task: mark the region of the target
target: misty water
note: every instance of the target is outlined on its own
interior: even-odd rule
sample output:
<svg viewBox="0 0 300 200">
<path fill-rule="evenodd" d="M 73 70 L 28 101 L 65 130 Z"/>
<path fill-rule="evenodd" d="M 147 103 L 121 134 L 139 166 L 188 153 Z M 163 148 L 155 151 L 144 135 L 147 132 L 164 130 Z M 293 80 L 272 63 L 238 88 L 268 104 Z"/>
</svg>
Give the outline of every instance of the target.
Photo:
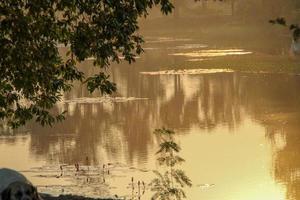
<svg viewBox="0 0 300 200">
<path fill-rule="evenodd" d="M 252 200 L 256 199 L 289 200 L 300 199 L 300 134 L 300 95 L 299 91 L 300 77 L 294 73 L 262 72 L 264 70 L 252 72 L 248 70 L 251 66 L 265 68 L 270 66 L 279 67 L 293 65 L 300 62 L 288 56 L 288 43 L 272 46 L 273 42 L 261 47 L 250 41 L 243 42 L 234 40 L 228 42 L 213 40 L 208 37 L 201 37 L 194 33 L 181 34 L 167 33 L 160 35 L 151 32 L 146 35 L 145 53 L 136 58 L 136 62 L 130 65 L 123 61 L 118 65 L 112 65 L 110 69 L 111 78 L 118 84 L 118 92 L 112 97 L 102 97 L 96 93 L 90 96 L 85 87 L 77 84 L 70 93 L 64 95 L 61 103 L 57 104 L 55 110 L 60 111 L 67 110 L 66 121 L 51 128 L 44 128 L 32 123 L 21 129 L 14 131 L 7 129 L 2 130 L 0 140 L 0 166 L 17 169 L 29 177 L 41 192 L 57 195 L 69 193 L 96 197 L 117 195 L 129 197 L 141 195 L 141 199 L 150 199 L 151 193 L 147 184 L 155 177 L 151 170 L 160 169 L 155 160 L 158 147 L 158 140 L 153 134 L 154 129 L 164 127 L 175 130 L 177 134 L 176 139 L 182 148 L 181 156 L 187 161 L 181 166 L 193 182 L 193 186 L 186 190 L 188 199 L 219 200 Z M 90 75 L 97 70 L 92 67 L 93 57 L 80 65 L 82 69 Z M 138 181 L 145 183 L 145 187 L 131 189 L 132 176 L 136 185 Z M 76 172 L 75 163 L 80 165 L 81 171 Z"/>
</svg>

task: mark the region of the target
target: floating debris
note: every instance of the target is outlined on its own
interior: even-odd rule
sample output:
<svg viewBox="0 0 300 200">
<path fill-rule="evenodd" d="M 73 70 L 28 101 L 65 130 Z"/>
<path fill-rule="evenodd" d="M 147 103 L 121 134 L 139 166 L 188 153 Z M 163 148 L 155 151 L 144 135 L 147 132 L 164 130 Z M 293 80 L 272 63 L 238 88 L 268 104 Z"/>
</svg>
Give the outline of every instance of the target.
<svg viewBox="0 0 300 200">
<path fill-rule="evenodd" d="M 82 104 L 87 104 L 104 103 L 119 103 L 131 101 L 146 100 L 148 100 L 148 98 L 144 98 L 130 97 L 89 97 L 84 97 L 80 98 L 76 98 L 68 100 L 64 100 L 58 103 L 63 104 L 73 103 Z"/>
<path fill-rule="evenodd" d="M 145 47 L 142 49 L 147 50 L 156 50 L 160 48 L 156 47 Z"/>
<path fill-rule="evenodd" d="M 97 59 L 94 57 L 89 57 L 84 60 L 86 61 L 94 61 Z M 118 56 L 119 59 L 123 60 L 126 58 L 123 56 Z M 140 56 L 134 56 L 134 59 L 140 59 Z"/>
<path fill-rule="evenodd" d="M 198 187 L 202 189 L 208 189 L 216 186 L 214 185 L 216 184 L 199 184 L 195 186 Z"/>
<path fill-rule="evenodd" d="M 211 59 L 203 58 L 194 58 L 192 59 L 191 59 L 186 60 L 192 62 L 196 62 L 209 60 Z"/>
<path fill-rule="evenodd" d="M 140 72 L 141 74 L 146 75 L 190 75 L 205 74 L 222 73 L 233 73 L 234 71 L 230 69 L 183 69 L 181 70 L 167 70 L 163 71 L 145 72 Z"/>
<path fill-rule="evenodd" d="M 149 37 L 147 38 L 146 39 L 146 43 L 156 43 L 171 42 L 181 42 L 192 41 L 192 39 L 186 38 L 180 38 L 164 37 Z"/>
<path fill-rule="evenodd" d="M 181 45 L 173 47 L 169 47 L 166 49 L 195 49 L 204 48 L 208 47 L 208 45 L 200 44 L 183 44 L 185 45 Z"/>
</svg>

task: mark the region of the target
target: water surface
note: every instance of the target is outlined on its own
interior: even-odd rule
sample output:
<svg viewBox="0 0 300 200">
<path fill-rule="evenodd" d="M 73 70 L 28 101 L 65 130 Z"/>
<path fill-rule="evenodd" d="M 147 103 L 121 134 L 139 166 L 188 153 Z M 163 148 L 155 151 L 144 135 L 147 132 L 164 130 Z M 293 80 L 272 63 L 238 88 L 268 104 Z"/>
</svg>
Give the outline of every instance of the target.
<svg viewBox="0 0 300 200">
<path fill-rule="evenodd" d="M 173 129 L 178 133 L 176 139 L 183 149 L 181 154 L 187 161 L 182 167 L 193 182 L 193 186 L 187 190 L 188 199 L 227 200 L 255 200 L 259 199 L 286 200 L 300 199 L 299 179 L 300 159 L 300 122 L 300 95 L 299 91 L 300 77 L 293 74 L 263 73 L 252 73 L 229 69 L 228 60 L 242 68 L 249 60 L 258 66 L 268 64 L 276 65 L 279 55 L 245 48 L 239 45 L 226 47 L 209 44 L 194 38 L 150 37 L 146 47 L 146 53 L 139 58 L 135 64 L 129 65 L 124 62 L 111 68 L 112 79 L 118 84 L 118 93 L 113 97 L 101 97 L 97 94 L 90 95 L 82 85 L 76 85 L 73 91 L 65 95 L 61 103 L 57 104 L 55 111 L 67 110 L 66 121 L 51 128 L 43 128 L 33 123 L 15 132 L 4 129 L 0 138 L 0 166 L 12 168 L 22 171 L 37 185 L 41 191 L 54 194 L 67 193 L 83 194 L 91 196 L 112 196 L 116 194 L 129 197 L 138 194 L 136 185 L 134 192 L 130 184 L 133 176 L 135 185 L 138 180 L 146 184 L 146 188 L 139 188 L 143 199 L 150 199 L 151 194 L 147 185 L 154 177 L 151 171 L 159 168 L 155 161 L 158 142 L 152 133 L 155 128 L 167 127 Z M 87 73 L 92 74 L 95 69 L 86 67 L 91 65 L 93 61 L 87 61 L 81 65 Z M 286 65 L 296 62 L 282 57 Z M 199 58 L 191 66 L 190 58 Z M 77 162 L 80 166 L 80 173 L 74 166 Z M 200 60 L 208 57 L 213 60 Z"/>
</svg>

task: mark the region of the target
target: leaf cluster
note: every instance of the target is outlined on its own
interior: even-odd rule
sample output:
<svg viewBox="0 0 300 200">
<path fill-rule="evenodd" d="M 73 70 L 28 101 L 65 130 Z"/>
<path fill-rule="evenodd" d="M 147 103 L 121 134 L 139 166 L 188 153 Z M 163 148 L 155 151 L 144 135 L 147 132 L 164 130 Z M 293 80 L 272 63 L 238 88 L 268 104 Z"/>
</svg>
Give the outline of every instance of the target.
<svg viewBox="0 0 300 200">
<path fill-rule="evenodd" d="M 185 161 L 183 158 L 177 155 L 181 149 L 179 145 L 175 142 L 174 137 L 175 132 L 168 129 L 163 128 L 161 129 L 156 129 L 154 132 L 159 138 L 161 142 L 159 146 L 159 150 L 156 153 L 158 156 L 157 160 L 160 166 L 166 167 L 167 169 L 163 174 L 158 171 L 154 171 L 157 177 L 151 183 L 152 187 L 151 190 L 155 192 L 152 198 L 154 200 L 172 200 L 174 199 L 179 200 L 186 197 L 184 190 L 184 187 L 188 186 L 191 187 L 192 185 L 191 180 L 185 175 L 184 171 L 176 168 L 176 166 L 180 164 Z"/>
<path fill-rule="evenodd" d="M 0 2 L 0 121 L 6 121 L 13 128 L 23 125 L 29 120 L 33 119 L 43 125 L 50 125 L 54 122 L 62 120 L 64 113 L 55 114 L 50 112 L 51 108 L 60 100 L 63 93 L 69 91 L 76 80 L 86 84 L 90 92 L 97 90 L 104 94 L 110 94 L 116 91 L 116 86 L 109 79 L 107 68 L 112 62 L 120 62 L 120 56 L 130 63 L 134 61 L 135 56 L 143 52 L 142 46 L 143 38 L 137 34 L 139 17 L 144 17 L 148 15 L 148 10 L 154 6 L 160 6 L 162 13 L 167 14 L 172 11 L 173 6 L 169 0 L 42 0 L 6 0 Z M 99 72 L 87 78 L 80 68 L 77 64 L 91 57 L 95 58 L 94 65 L 99 67 Z M 69 51 L 65 58 L 59 52 L 59 47 L 62 43 Z"/>
<path fill-rule="evenodd" d="M 157 178 L 154 179 L 151 184 L 152 184 L 152 189 L 150 190 L 155 191 L 155 192 L 151 199 L 154 200 L 174 200 L 174 198 L 178 200 L 179 200 L 186 197 L 185 190 L 184 192 L 183 187 L 172 187 L 171 184 L 172 181 L 171 181 L 169 172 L 162 174 L 160 172 L 156 171 L 153 172 L 156 174 Z M 187 183 L 190 184 L 190 182 Z"/>
</svg>

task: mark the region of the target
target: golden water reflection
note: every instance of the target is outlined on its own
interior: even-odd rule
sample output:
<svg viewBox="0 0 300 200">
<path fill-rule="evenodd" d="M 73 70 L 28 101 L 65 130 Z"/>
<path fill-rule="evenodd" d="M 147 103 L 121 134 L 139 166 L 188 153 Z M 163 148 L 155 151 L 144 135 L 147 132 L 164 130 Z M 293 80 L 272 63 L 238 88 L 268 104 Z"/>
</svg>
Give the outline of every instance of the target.
<svg viewBox="0 0 300 200">
<path fill-rule="evenodd" d="M 61 164 L 73 165 L 77 163 L 85 164 L 87 156 L 90 165 L 101 165 L 108 162 L 121 163 L 141 169 L 151 170 L 157 168 L 154 155 L 158 143 L 152 133 L 155 128 L 166 127 L 174 129 L 179 133 L 178 138 L 183 149 L 183 156 L 186 160 L 184 169 L 194 182 L 194 186 L 188 190 L 189 199 L 275 199 L 300 199 L 299 172 L 300 168 L 299 143 L 300 95 L 298 91 L 300 80 L 299 76 L 279 74 L 258 74 L 218 71 L 214 73 L 199 73 L 191 75 L 182 73 L 160 74 L 156 76 L 140 73 L 145 71 L 164 72 L 174 68 L 165 69 L 162 65 L 171 66 L 175 63 L 186 62 L 181 58 L 174 56 L 165 56 L 169 53 L 166 48 L 148 52 L 132 66 L 124 65 L 112 67 L 111 75 L 120 88 L 115 99 L 104 100 L 96 94 L 90 95 L 81 85 L 76 85 L 71 93 L 65 94 L 63 102 L 57 105 L 56 111 L 68 110 L 66 121 L 51 128 L 44 128 L 31 124 L 25 128 L 22 136 L 0 136 L 0 166 L 15 168 L 19 170 L 26 170 L 44 165 L 57 167 Z M 112 180 L 118 194 L 124 194 L 131 192 L 123 186 L 130 182 L 131 175 L 148 181 L 152 179 L 150 173 L 127 172 L 126 176 Z M 28 174 L 37 185 L 48 185 L 47 179 Z M 152 44 L 171 42 L 188 42 L 189 40 L 173 40 L 165 38 L 158 41 L 154 40 Z M 55 185 L 69 184 L 65 179 L 51 179 L 51 183 Z M 173 46 L 185 46 L 177 43 Z M 143 198 L 148 199 L 149 193 Z"/>
</svg>

